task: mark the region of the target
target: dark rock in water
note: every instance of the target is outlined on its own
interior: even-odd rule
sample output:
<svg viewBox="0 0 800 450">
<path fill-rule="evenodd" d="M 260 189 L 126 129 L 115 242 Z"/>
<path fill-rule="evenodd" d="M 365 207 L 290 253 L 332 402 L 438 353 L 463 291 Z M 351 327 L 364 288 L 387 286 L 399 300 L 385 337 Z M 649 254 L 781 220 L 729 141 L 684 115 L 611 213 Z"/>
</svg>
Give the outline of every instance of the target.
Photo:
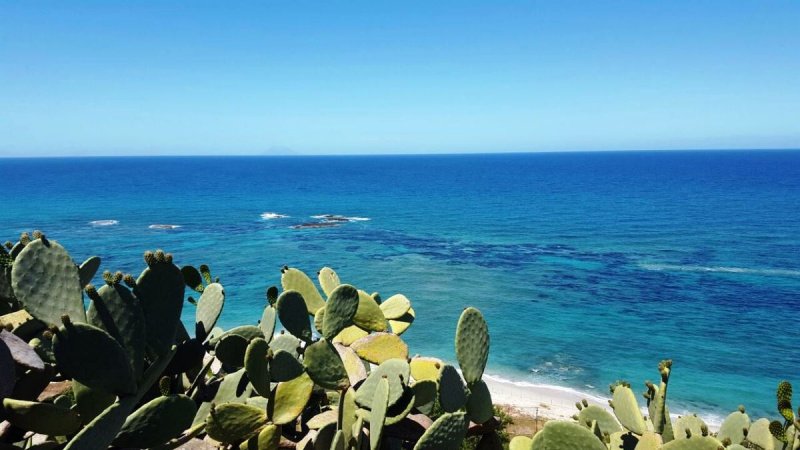
<svg viewBox="0 0 800 450">
<path fill-rule="evenodd" d="M 336 227 L 340 224 L 337 222 L 312 222 L 308 223 L 304 223 L 291 226 L 290 228 L 295 229 L 304 229 L 325 228 Z"/>
</svg>

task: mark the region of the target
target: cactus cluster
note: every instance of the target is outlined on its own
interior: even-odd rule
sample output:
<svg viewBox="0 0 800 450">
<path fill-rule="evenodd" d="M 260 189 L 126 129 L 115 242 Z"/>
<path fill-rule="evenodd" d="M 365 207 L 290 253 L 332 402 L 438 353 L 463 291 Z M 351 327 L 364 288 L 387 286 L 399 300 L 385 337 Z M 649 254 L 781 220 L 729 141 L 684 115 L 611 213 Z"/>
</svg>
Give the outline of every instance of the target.
<svg viewBox="0 0 800 450">
<path fill-rule="evenodd" d="M 139 276 L 103 271 L 99 289 L 91 284 L 102 263 L 96 256 L 77 266 L 62 246 L 37 231 L 0 251 L 0 448 L 95 450 L 110 448 L 231 448 L 268 450 L 281 448 L 314 449 L 458 449 L 467 434 L 487 436 L 485 442 L 497 442 L 491 397 L 482 377 L 489 351 L 488 327 L 479 310 L 467 308 L 458 322 L 455 343 L 460 371 L 438 359 L 412 356 L 402 337 L 417 316 L 408 297 L 398 293 L 381 302 L 380 296 L 341 282 L 338 274 L 327 266 L 318 272 L 319 286 L 298 268 L 282 268 L 279 288 L 269 287 L 264 308 L 252 323 L 224 330 L 216 326 L 226 300 L 225 288 L 206 266 L 175 266 L 172 255 L 159 250 L 144 253 L 145 267 Z M 180 322 L 184 308 L 194 308 L 194 327 Z M 446 413 L 432 420 L 433 405 L 441 405 Z"/>
</svg>

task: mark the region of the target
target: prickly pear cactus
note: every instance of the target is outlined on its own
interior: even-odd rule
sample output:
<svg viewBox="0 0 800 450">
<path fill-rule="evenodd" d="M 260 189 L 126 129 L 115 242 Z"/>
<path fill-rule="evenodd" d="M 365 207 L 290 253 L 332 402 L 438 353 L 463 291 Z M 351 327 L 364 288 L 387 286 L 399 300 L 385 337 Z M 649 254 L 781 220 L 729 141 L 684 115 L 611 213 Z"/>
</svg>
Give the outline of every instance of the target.
<svg viewBox="0 0 800 450">
<path fill-rule="evenodd" d="M 489 338 L 488 327 L 480 311 L 471 307 L 463 311 L 458 323 L 455 340 L 456 344 L 456 355 L 465 380 L 469 384 L 475 383 L 481 379 L 488 359 L 489 345 Z"/>
<path fill-rule="evenodd" d="M 155 355 L 164 355 L 170 348 L 174 342 L 183 306 L 185 285 L 183 276 L 178 268 L 172 262 L 172 256 L 158 249 L 156 252 L 146 252 L 144 258 L 148 267 L 144 270 L 135 283 L 134 293 L 141 302 L 146 322 L 147 336 L 147 344 Z"/>
</svg>

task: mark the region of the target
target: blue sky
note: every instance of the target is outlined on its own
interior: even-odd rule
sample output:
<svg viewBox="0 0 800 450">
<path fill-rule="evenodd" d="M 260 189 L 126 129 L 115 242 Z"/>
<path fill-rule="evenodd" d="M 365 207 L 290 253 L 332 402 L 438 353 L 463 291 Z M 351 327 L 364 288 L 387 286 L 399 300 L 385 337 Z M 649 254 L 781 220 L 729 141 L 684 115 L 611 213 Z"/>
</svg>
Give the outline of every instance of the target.
<svg viewBox="0 0 800 450">
<path fill-rule="evenodd" d="M 503 1 L 328 1 L 224 2 L 0 1 L 0 156 L 129 154 L 301 154 L 503 152 L 528 151 L 721 148 L 800 148 L 800 3 L 796 1 Z"/>
</svg>

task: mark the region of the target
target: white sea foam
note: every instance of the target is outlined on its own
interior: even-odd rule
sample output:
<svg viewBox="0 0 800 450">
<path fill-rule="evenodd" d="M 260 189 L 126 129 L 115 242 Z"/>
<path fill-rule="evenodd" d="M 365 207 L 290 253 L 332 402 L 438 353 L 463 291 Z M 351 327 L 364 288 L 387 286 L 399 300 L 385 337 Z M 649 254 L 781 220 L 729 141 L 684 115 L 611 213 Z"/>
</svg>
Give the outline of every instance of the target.
<svg viewBox="0 0 800 450">
<path fill-rule="evenodd" d="M 261 219 L 268 220 L 287 218 L 290 217 L 290 216 L 273 212 L 265 212 L 260 215 Z"/>
<path fill-rule="evenodd" d="M 663 264 L 640 264 L 641 268 L 654 271 L 671 271 L 694 272 L 722 273 L 745 274 L 772 276 L 800 277 L 800 270 L 788 269 L 773 269 L 751 268 L 716 266 L 681 265 Z"/>
<path fill-rule="evenodd" d="M 323 214 L 319 215 L 314 215 L 310 217 L 324 221 L 335 222 L 347 222 L 368 221 L 372 218 L 365 217 L 353 216 L 349 216 L 330 214 Z"/>
<path fill-rule="evenodd" d="M 150 229 L 169 230 L 181 228 L 181 225 L 167 224 L 153 224 L 148 227 Z"/>
<path fill-rule="evenodd" d="M 110 219 L 106 219 L 102 220 L 95 220 L 88 223 L 92 226 L 98 227 L 109 226 L 117 225 L 120 221 Z"/>
</svg>

